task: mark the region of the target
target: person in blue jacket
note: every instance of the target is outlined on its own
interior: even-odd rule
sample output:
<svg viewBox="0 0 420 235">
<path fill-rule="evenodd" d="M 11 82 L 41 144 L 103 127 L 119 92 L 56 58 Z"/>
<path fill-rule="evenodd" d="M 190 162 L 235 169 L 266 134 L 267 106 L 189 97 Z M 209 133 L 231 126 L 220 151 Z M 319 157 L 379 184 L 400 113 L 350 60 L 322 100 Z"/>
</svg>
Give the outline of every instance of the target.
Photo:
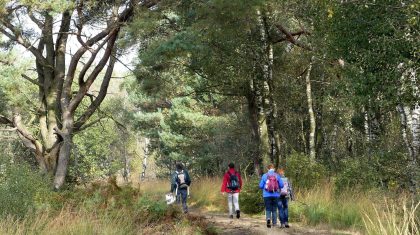
<svg viewBox="0 0 420 235">
<path fill-rule="evenodd" d="M 280 189 L 284 186 L 282 181 L 279 175 L 275 172 L 273 164 L 269 164 L 267 168 L 268 168 L 268 172 L 262 176 L 261 180 L 259 184 L 259 188 L 263 190 L 263 194 L 264 202 L 266 210 L 266 215 L 267 227 L 271 229 L 271 222 L 273 226 L 276 226 L 277 220 L 277 211 L 278 203 L 280 196 Z"/>
</svg>

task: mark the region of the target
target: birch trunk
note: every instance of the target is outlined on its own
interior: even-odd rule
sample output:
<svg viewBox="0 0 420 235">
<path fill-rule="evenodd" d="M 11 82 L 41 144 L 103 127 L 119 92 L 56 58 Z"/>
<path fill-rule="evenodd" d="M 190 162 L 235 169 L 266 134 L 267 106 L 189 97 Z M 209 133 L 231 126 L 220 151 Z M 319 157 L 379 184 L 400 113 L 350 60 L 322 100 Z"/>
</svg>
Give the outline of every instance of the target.
<svg viewBox="0 0 420 235">
<path fill-rule="evenodd" d="M 313 109 L 313 105 L 311 87 L 311 79 L 310 81 L 311 72 L 313 64 L 313 58 L 311 58 L 311 61 L 307 70 L 306 77 L 305 75 L 306 87 L 306 91 L 308 107 L 308 111 L 310 123 L 309 145 L 309 154 L 311 161 L 315 161 L 316 157 L 315 140 L 316 122 L 314 113 Z"/>
<path fill-rule="evenodd" d="M 409 132 L 409 128 L 408 125 L 412 123 L 411 119 L 408 123 L 407 119 L 412 115 L 408 114 L 407 116 L 407 112 L 405 112 L 409 110 L 405 109 L 401 104 L 397 106 L 397 110 L 400 115 L 400 121 L 402 134 L 403 140 L 405 144 L 411 159 L 414 159 L 415 154 L 414 151 L 413 147 L 410 142 L 407 133 Z"/>
<path fill-rule="evenodd" d="M 420 177 L 418 159 L 420 151 L 420 102 L 419 104 L 420 96 L 420 90 L 417 85 L 418 83 L 416 70 L 412 68 L 407 70 L 410 80 L 413 92 L 413 97 L 415 97 L 416 101 L 413 106 L 411 110 L 407 106 L 404 111 L 407 115 L 408 112 L 407 119 L 407 126 L 409 126 L 411 130 L 412 142 L 412 154 L 409 165 L 408 164 L 408 169 L 410 173 L 410 190 L 414 195 L 417 193 Z"/>
<path fill-rule="evenodd" d="M 123 178 L 125 182 L 129 182 L 130 176 L 130 161 L 131 159 L 127 152 L 127 137 L 125 137 L 124 140 L 124 165 L 123 174 Z"/>
<path fill-rule="evenodd" d="M 366 110 L 362 113 L 364 113 L 364 123 L 365 137 L 365 141 L 368 143 L 372 142 L 371 141 L 370 130 L 369 121 L 369 117 L 367 112 Z"/>
<path fill-rule="evenodd" d="M 273 51 L 273 45 L 269 38 L 269 32 L 268 17 L 266 12 L 261 13 L 260 11 L 257 11 L 258 18 L 259 20 L 260 38 L 261 47 L 260 51 L 259 60 L 260 66 L 257 66 L 257 68 L 261 68 L 262 71 L 257 71 L 257 74 L 261 73 L 261 76 L 263 80 L 263 97 L 264 117 L 263 122 L 265 122 L 265 127 L 267 132 L 263 139 L 264 140 L 266 139 L 268 146 L 268 150 L 269 162 L 278 165 L 279 159 L 279 137 L 275 130 L 276 122 L 277 111 L 276 104 L 274 98 L 275 87 L 273 79 L 273 62 L 274 58 Z"/>
<path fill-rule="evenodd" d="M 146 178 L 146 172 L 148 164 L 149 150 L 150 139 L 149 138 L 145 138 L 144 142 L 143 155 L 142 170 L 141 177 L 141 181 L 144 181 Z"/>
</svg>

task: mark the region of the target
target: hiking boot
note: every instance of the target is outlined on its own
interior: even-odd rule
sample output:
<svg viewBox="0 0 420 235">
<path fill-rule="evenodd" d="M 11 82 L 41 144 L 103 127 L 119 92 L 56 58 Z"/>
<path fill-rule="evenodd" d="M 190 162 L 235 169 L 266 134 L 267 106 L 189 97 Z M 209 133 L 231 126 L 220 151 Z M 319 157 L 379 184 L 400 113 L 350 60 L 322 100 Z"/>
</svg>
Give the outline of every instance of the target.
<svg viewBox="0 0 420 235">
<path fill-rule="evenodd" d="M 281 228 L 285 228 L 285 224 L 281 224 L 280 227 Z"/>
<path fill-rule="evenodd" d="M 288 223 L 286 221 L 285 226 L 287 228 L 289 228 L 290 227 Z"/>
<path fill-rule="evenodd" d="M 267 221 L 267 228 L 271 228 L 271 223 L 269 219 Z"/>
<path fill-rule="evenodd" d="M 236 212 L 236 218 L 239 219 L 240 217 L 240 211 L 238 209 Z"/>
<path fill-rule="evenodd" d="M 230 215 L 229 218 L 232 219 L 233 219 L 233 215 Z"/>
</svg>

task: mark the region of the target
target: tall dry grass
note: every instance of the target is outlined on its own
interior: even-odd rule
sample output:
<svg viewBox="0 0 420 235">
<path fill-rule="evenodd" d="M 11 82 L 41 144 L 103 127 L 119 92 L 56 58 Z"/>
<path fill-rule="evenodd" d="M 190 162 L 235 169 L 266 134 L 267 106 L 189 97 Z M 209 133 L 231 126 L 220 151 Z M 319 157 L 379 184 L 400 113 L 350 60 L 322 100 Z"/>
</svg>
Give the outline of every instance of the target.
<svg viewBox="0 0 420 235">
<path fill-rule="evenodd" d="M 75 211 L 69 208 L 63 208 L 58 214 L 54 214 L 46 212 L 40 213 L 20 219 L 9 217 L 0 221 L 0 234 L 22 235 L 27 234 L 43 234 L 47 235 L 60 234 L 68 235 L 73 234 L 137 234 L 136 232 L 141 227 L 132 224 L 130 219 L 126 219 L 128 215 L 124 211 L 116 212 L 112 215 L 92 212 L 88 212 L 82 209 Z"/>
<path fill-rule="evenodd" d="M 290 203 L 290 217 L 295 221 L 301 222 L 308 225 L 327 225 L 333 228 L 338 229 L 363 230 L 363 225 L 362 215 L 363 210 L 370 210 L 372 203 L 371 195 L 351 190 L 344 191 L 339 193 L 335 192 L 332 183 L 325 183 L 317 187 L 307 190 L 297 190 L 296 197 L 295 195 L 296 201 Z"/>
<path fill-rule="evenodd" d="M 207 211 L 228 211 L 227 204 L 227 195 L 223 196 L 221 193 L 222 178 L 215 178 L 203 177 L 192 183 L 190 190 L 191 200 L 191 205 Z"/>
<path fill-rule="evenodd" d="M 372 191 L 364 192 L 354 189 L 349 189 L 339 192 L 335 191 L 333 183 L 324 183 L 315 188 L 302 190 L 296 189 L 295 201 L 290 202 L 289 211 L 289 216 L 292 223 L 297 222 L 311 226 L 319 226 L 348 231 L 355 234 L 365 233 L 374 235 L 378 234 L 391 235 L 410 235 L 419 234 L 419 202 L 412 204 L 407 203 L 408 196 L 403 194 L 397 196 L 397 198 L 391 201 L 383 200 L 378 200 L 378 198 L 386 198 L 386 192 L 378 191 Z M 221 178 L 203 178 L 193 183 L 191 190 L 191 203 L 198 207 L 212 211 L 227 211 L 227 199 L 220 194 Z M 244 184 L 251 183 L 244 180 Z"/>
<path fill-rule="evenodd" d="M 374 204 L 374 214 L 370 213 L 364 213 L 363 221 L 366 229 L 367 234 L 372 235 L 413 235 L 420 234 L 419 223 L 420 225 L 419 214 L 420 214 L 418 210 L 420 202 L 416 202 L 412 201 L 408 202 L 407 198 L 404 198 L 398 202 L 394 202 L 390 203 L 386 198 L 384 201 L 385 202 L 383 207 L 380 207 Z"/>
</svg>

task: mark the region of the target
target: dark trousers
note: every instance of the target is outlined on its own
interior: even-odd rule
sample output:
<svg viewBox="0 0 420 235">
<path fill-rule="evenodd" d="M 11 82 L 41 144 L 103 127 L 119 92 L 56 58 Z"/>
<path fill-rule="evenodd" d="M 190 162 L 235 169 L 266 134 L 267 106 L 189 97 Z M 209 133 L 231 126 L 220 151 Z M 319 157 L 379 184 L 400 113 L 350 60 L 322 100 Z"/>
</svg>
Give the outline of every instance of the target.
<svg viewBox="0 0 420 235">
<path fill-rule="evenodd" d="M 179 190 L 178 188 L 177 195 L 177 202 L 178 204 L 182 202 L 183 211 L 186 212 L 188 212 L 187 201 L 188 193 L 187 188 L 180 188 Z"/>
<path fill-rule="evenodd" d="M 277 220 L 277 213 L 278 201 L 278 197 L 264 197 L 264 201 L 266 210 L 266 220 L 271 220 L 274 226 L 276 224 Z"/>
<path fill-rule="evenodd" d="M 279 216 L 281 224 L 289 223 L 288 222 L 288 198 L 285 196 L 281 196 L 278 202 Z"/>
</svg>

